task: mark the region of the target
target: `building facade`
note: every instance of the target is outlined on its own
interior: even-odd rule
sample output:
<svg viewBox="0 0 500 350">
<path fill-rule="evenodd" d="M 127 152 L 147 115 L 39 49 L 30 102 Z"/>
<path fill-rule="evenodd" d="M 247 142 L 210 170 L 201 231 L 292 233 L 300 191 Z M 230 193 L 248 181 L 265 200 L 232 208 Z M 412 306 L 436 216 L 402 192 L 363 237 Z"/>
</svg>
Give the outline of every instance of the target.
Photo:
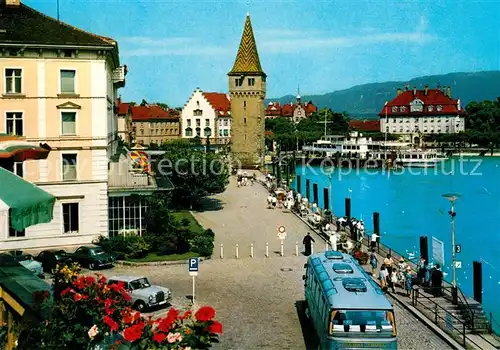
<svg viewBox="0 0 500 350">
<path fill-rule="evenodd" d="M 2 249 L 15 249 L 86 244 L 100 235 L 108 235 L 108 159 L 117 149 L 117 120 L 114 107 L 118 88 L 124 87 L 126 68 L 120 65 L 117 42 L 111 39 L 86 32 L 51 18 L 15 0 L 7 0 L 1 6 L 1 24 L 0 43 L 3 48 L 0 58 L 0 69 L 2 92 L 0 107 L 0 133 L 24 136 L 27 141 L 50 144 L 52 149 L 46 160 L 26 161 L 21 165 L 24 178 L 56 197 L 53 214 L 53 220 L 49 223 L 37 225 L 3 238 Z"/>
<path fill-rule="evenodd" d="M 380 131 L 400 135 L 402 141 L 420 144 L 423 135 L 432 134 L 453 133 L 457 133 L 465 130 L 465 112 L 462 107 L 459 99 L 453 99 L 451 95 L 451 88 L 442 89 L 439 87 L 436 89 L 430 89 L 426 86 L 423 90 L 418 90 L 414 87 L 412 91 L 406 87 L 405 90 L 398 89 L 396 98 L 389 102 L 384 106 L 379 114 L 380 118 Z"/>
<path fill-rule="evenodd" d="M 122 102 L 120 96 L 116 101 L 117 126 L 117 131 L 118 135 L 122 140 L 128 144 L 131 144 L 134 138 L 134 134 L 132 132 L 132 121 L 131 108 L 131 104 Z"/>
<path fill-rule="evenodd" d="M 265 119 L 271 118 L 284 117 L 288 118 L 291 122 L 297 123 L 302 120 L 307 118 L 317 111 L 317 107 L 310 101 L 303 103 L 300 94 L 298 94 L 295 103 L 292 102 L 289 104 L 282 105 L 278 102 L 269 102 L 266 109 Z"/>
<path fill-rule="evenodd" d="M 231 103 L 228 95 L 224 93 L 210 92 L 204 92 L 197 88 L 183 107 L 181 114 L 182 134 L 182 138 L 188 139 L 198 137 L 205 143 L 208 138 L 212 144 L 226 144 L 230 142 L 231 138 L 231 127 L 232 123 L 231 112 Z"/>
<path fill-rule="evenodd" d="M 131 125 L 132 129 L 131 134 L 133 137 L 132 143 L 135 143 L 147 146 L 151 144 L 160 145 L 171 140 L 180 138 L 180 114 L 177 110 L 169 109 L 168 111 L 157 105 L 151 105 L 147 104 L 142 106 L 130 106 L 131 120 Z"/>
<path fill-rule="evenodd" d="M 264 101 L 266 93 L 266 75 L 261 66 L 256 44 L 249 15 L 247 15 L 240 44 L 233 68 L 228 74 L 229 86 L 229 93 L 231 101 L 232 131 L 231 142 L 231 153 L 237 163 L 243 166 L 262 166 L 264 161 L 265 144 L 264 140 L 265 122 L 265 110 Z"/>
</svg>

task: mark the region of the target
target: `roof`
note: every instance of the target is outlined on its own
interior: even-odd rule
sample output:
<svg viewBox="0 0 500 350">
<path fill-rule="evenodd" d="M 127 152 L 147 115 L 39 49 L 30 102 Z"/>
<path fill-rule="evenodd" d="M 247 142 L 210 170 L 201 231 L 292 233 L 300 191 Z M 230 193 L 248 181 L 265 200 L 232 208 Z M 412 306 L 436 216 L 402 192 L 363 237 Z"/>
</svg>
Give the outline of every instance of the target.
<svg viewBox="0 0 500 350">
<path fill-rule="evenodd" d="M 317 253 L 310 256 L 308 260 L 308 264 L 312 264 L 320 280 L 319 271 L 326 271 L 323 282 L 333 286 L 334 292 L 328 295 L 328 299 L 331 306 L 336 308 L 351 309 L 368 309 L 389 310 L 393 309 L 393 305 L 389 302 L 380 288 L 366 272 L 360 267 L 355 259 L 350 255 L 328 250 L 327 254 L 338 255 L 343 257 L 343 259 L 329 259 L 325 256 L 325 252 Z M 362 279 L 367 289 L 367 292 L 357 292 L 349 291 L 344 287 L 343 282 L 353 278 L 358 279 Z M 334 264 L 350 265 L 354 273 L 338 273 L 334 271 Z"/>
<path fill-rule="evenodd" d="M 144 276 L 139 276 L 121 275 L 117 275 L 108 278 L 108 282 L 110 280 L 126 282 L 130 282 L 141 278 L 147 278 Z"/>
<path fill-rule="evenodd" d="M 256 74 L 266 76 L 261 66 L 257 48 L 249 15 L 247 15 L 241 40 L 235 61 L 233 68 L 229 73 L 229 75 L 246 74 Z"/>
<path fill-rule="evenodd" d="M 227 115 L 225 116 L 230 116 L 231 109 L 230 100 L 227 94 L 223 93 L 213 92 L 202 92 L 203 95 L 212 107 L 217 113 L 215 114 L 222 116 Z"/>
<path fill-rule="evenodd" d="M 303 103 L 297 104 L 299 103 L 291 103 L 282 105 L 278 102 L 271 102 L 267 105 L 265 114 L 268 116 L 273 116 L 292 117 L 295 110 L 300 104 L 305 111 L 306 117 L 313 113 L 317 112 L 317 107 L 310 100 L 309 102 Z"/>
<path fill-rule="evenodd" d="M 350 121 L 349 122 L 349 126 L 353 129 L 359 131 L 372 132 L 376 132 L 380 131 L 380 120 L 352 120 Z"/>
<path fill-rule="evenodd" d="M 425 90 L 416 90 L 414 95 L 414 90 L 405 90 L 398 94 L 392 101 L 388 102 L 387 106 L 384 106 L 378 116 L 385 116 L 386 112 L 388 116 L 398 116 L 429 115 L 460 114 L 465 113 L 462 107 L 458 108 L 460 104 L 460 99 L 453 99 L 444 92 L 439 89 L 427 89 Z M 410 103 L 416 100 L 417 99 L 422 101 L 424 105 L 423 112 L 410 112 Z M 406 109 L 397 108 L 394 112 L 392 107 L 405 107 Z M 442 107 L 442 111 L 437 111 L 438 104 Z M 428 110 L 427 106 L 433 106 L 432 112 Z"/>
<path fill-rule="evenodd" d="M 85 46 L 115 48 L 118 44 L 112 39 L 87 32 L 50 17 L 23 4 L 16 6 L 10 6 L 6 7 L 3 3 L 0 6 L 0 43 L 7 44 L 20 44 L 49 45 Z"/>
<path fill-rule="evenodd" d="M 178 121 L 180 117 L 178 111 L 171 109 L 167 111 L 157 105 L 147 105 L 143 106 L 131 106 L 132 119 L 133 122 L 140 121 L 167 120 L 172 121 Z"/>
<path fill-rule="evenodd" d="M 15 229 L 20 231 L 30 226 L 42 223 L 49 223 L 53 217 L 53 209 L 56 198 L 35 185 L 25 180 L 11 172 L 5 169 L 0 167 L 0 182 L 2 185 L 0 189 L 0 205 L 5 204 L 10 210 L 11 226 Z"/>
<path fill-rule="evenodd" d="M 128 114 L 130 110 L 131 104 L 129 103 L 125 103 L 121 102 L 121 98 L 118 98 L 116 102 L 117 112 L 118 115 L 123 116 Z"/>
</svg>

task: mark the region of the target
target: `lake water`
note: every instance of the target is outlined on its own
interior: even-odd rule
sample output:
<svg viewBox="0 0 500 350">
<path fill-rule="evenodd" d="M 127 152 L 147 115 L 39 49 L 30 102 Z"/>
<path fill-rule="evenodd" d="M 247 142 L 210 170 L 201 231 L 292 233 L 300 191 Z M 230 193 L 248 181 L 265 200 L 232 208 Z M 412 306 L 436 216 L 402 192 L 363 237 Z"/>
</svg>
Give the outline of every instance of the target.
<svg viewBox="0 0 500 350">
<path fill-rule="evenodd" d="M 432 261 L 432 236 L 444 242 L 445 260 L 444 272 L 449 274 L 444 278 L 451 282 L 451 224 L 449 212 L 451 205 L 441 194 L 453 192 L 462 194 L 455 206 L 456 215 L 455 226 L 455 243 L 461 245 L 462 250 L 457 256 L 457 260 L 462 262 L 462 268 L 457 270 L 457 283 L 466 295 L 473 297 L 473 284 L 472 261 L 481 261 L 483 268 L 483 305 L 486 312 L 492 312 L 496 323 L 495 328 L 500 331 L 500 304 L 497 299 L 500 294 L 500 193 L 500 158 L 452 158 L 438 168 L 430 169 L 406 169 L 391 172 L 379 169 L 334 169 L 331 174 L 332 184 L 331 200 L 333 212 L 338 216 L 343 216 L 345 212 L 344 201 L 346 197 L 351 196 L 351 215 L 364 220 L 366 230 L 373 230 L 373 211 L 380 212 L 380 229 L 382 242 L 400 253 L 413 252 L 419 255 L 419 236 L 428 235 L 429 257 Z M 306 187 L 306 179 L 310 179 L 310 196 L 313 197 L 313 182 L 318 184 L 319 206 L 323 206 L 323 189 L 329 187 L 329 177 L 321 167 L 301 166 L 297 167 L 297 175 L 301 175 L 301 192 L 305 195 Z M 296 190 L 296 178 L 291 185 Z"/>
</svg>

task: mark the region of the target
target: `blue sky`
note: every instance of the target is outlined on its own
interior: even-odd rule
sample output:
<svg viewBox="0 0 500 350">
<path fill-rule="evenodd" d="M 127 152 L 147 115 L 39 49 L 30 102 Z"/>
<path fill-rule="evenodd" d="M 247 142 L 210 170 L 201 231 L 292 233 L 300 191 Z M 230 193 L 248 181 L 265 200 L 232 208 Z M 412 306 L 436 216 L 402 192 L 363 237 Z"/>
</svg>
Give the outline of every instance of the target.
<svg viewBox="0 0 500 350">
<path fill-rule="evenodd" d="M 296 94 L 298 84 L 302 94 L 320 94 L 370 82 L 408 79 L 419 76 L 462 71 L 500 70 L 500 1 L 454 0 L 383 1 L 379 0 L 278 1 L 180 0 L 60 0 L 61 20 L 86 30 L 118 40 L 122 64 L 128 64 L 127 86 L 120 90 L 124 100 L 163 102 L 176 106 L 182 106 L 197 86 L 206 91 L 227 92 L 227 73 L 232 67 L 239 43 L 246 14 L 249 9 L 263 68 L 268 75 L 267 97 L 278 97 L 288 94 Z M 56 16 L 56 0 L 22 0 L 27 4 L 51 16 Z"/>
</svg>

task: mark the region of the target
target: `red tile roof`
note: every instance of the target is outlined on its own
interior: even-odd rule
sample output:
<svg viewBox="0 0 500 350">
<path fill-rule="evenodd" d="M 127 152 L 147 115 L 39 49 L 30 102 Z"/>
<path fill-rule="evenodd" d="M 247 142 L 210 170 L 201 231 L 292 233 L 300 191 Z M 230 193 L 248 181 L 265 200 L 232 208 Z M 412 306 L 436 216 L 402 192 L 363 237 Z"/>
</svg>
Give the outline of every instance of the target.
<svg viewBox="0 0 500 350">
<path fill-rule="evenodd" d="M 459 110 L 458 107 L 459 101 L 448 96 L 442 91 L 439 89 L 427 89 L 427 93 L 423 90 L 416 90 L 415 96 L 413 90 L 402 91 L 399 95 L 382 108 L 382 109 L 378 116 L 385 116 L 387 108 L 387 116 L 419 115 L 458 114 L 465 113 L 461 105 Z M 423 112 L 410 112 L 410 103 L 418 98 L 424 103 Z M 438 105 L 442 107 L 442 111 L 437 111 L 437 107 Z M 433 106 L 432 112 L 428 110 L 429 106 Z M 397 111 L 393 111 L 393 107 L 398 107 Z M 405 107 L 405 110 L 401 111 L 401 107 Z"/>
<path fill-rule="evenodd" d="M 353 129 L 359 131 L 371 132 L 375 132 L 380 131 L 380 120 L 352 120 L 350 121 L 349 122 L 349 126 Z"/>
<path fill-rule="evenodd" d="M 179 115 L 178 111 L 172 110 L 167 111 L 160 107 L 156 105 L 147 105 L 145 106 L 135 106 L 131 107 L 132 115 L 132 121 L 141 121 L 162 120 L 179 121 Z"/>
<path fill-rule="evenodd" d="M 203 92 L 203 95 L 215 111 L 219 113 L 216 114 L 221 115 L 230 116 L 230 112 L 231 108 L 230 101 L 228 95 L 224 93 L 210 92 Z"/>
<path fill-rule="evenodd" d="M 291 103 L 282 105 L 278 102 L 270 102 L 266 108 L 266 116 L 276 116 L 289 117 L 293 117 L 294 110 L 298 107 L 298 104 Z M 311 101 L 302 104 L 307 116 L 311 115 L 312 113 L 317 112 L 317 108 Z"/>
<path fill-rule="evenodd" d="M 130 103 L 123 103 L 121 102 L 121 98 L 118 98 L 116 102 L 117 112 L 117 114 L 122 116 L 128 114 L 130 106 L 131 106 Z"/>
</svg>

